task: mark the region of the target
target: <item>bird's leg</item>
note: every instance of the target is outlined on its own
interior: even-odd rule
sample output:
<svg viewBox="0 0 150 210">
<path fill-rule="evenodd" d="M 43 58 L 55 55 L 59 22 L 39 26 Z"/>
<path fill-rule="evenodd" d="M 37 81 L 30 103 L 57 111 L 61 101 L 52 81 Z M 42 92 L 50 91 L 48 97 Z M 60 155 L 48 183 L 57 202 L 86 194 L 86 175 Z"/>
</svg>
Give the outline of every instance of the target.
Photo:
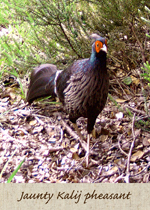
<svg viewBox="0 0 150 210">
<path fill-rule="evenodd" d="M 87 141 L 87 145 L 86 156 L 86 168 L 89 164 L 89 157 L 90 143 L 90 134 L 88 133 Z"/>
<path fill-rule="evenodd" d="M 83 136 L 80 131 L 76 123 L 73 123 L 74 128 L 77 133 L 78 137 L 79 135 L 79 140 L 81 144 L 81 146 L 85 149 L 83 150 L 87 151 L 87 149 Z"/>
<path fill-rule="evenodd" d="M 85 142 L 83 139 L 83 137 L 76 123 L 73 123 L 75 129 L 77 133 L 80 138 L 80 142 L 82 146 L 86 152 L 86 168 L 89 164 L 89 159 L 90 145 L 90 135 L 88 132 L 87 140 L 87 144 L 86 146 L 84 142 Z"/>
</svg>

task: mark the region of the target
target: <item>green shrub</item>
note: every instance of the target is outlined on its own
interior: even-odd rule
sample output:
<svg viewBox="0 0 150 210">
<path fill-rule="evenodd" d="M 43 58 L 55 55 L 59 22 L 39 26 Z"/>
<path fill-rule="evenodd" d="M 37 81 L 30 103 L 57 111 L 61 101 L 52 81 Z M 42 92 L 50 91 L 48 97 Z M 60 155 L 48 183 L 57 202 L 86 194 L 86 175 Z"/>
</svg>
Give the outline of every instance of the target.
<svg viewBox="0 0 150 210">
<path fill-rule="evenodd" d="M 135 0 L 108 0 L 78 1 L 62 0 L 58 1 L 54 0 L 29 0 L 21 1 L 23 0 L 4 0 L 2 4 L 5 11 L 0 16 L 0 23 L 4 22 L 6 26 L 11 25 L 11 30 L 8 35 L 0 37 L 0 46 L 1 54 L 0 63 L 3 63 L 2 69 L 10 70 L 14 69 L 18 72 L 25 72 L 33 66 L 37 65 L 40 63 L 56 63 L 62 68 L 64 68 L 63 64 L 69 64 L 75 59 L 87 57 L 90 55 L 91 47 L 90 41 L 88 37 L 91 33 L 96 32 L 108 37 L 109 51 L 109 56 L 114 64 L 117 61 L 124 70 L 129 71 L 133 68 L 139 67 L 142 61 L 147 59 L 147 50 L 145 47 L 144 36 L 146 29 L 145 24 L 141 19 L 138 11 L 144 12 L 144 5 L 148 5 L 147 1 Z"/>
</svg>

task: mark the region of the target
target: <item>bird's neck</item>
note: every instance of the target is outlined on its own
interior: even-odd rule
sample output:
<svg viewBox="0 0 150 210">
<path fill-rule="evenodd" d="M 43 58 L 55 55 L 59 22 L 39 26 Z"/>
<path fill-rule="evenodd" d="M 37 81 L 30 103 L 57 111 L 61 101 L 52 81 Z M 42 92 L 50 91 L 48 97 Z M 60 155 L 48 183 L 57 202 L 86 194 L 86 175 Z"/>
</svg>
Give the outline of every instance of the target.
<svg viewBox="0 0 150 210">
<path fill-rule="evenodd" d="M 99 71 L 100 69 L 101 73 L 103 70 L 103 72 L 107 72 L 106 67 L 106 53 L 105 52 L 101 52 L 97 55 L 93 53 L 92 53 L 90 58 L 89 61 L 92 66 L 94 69 Z"/>
</svg>

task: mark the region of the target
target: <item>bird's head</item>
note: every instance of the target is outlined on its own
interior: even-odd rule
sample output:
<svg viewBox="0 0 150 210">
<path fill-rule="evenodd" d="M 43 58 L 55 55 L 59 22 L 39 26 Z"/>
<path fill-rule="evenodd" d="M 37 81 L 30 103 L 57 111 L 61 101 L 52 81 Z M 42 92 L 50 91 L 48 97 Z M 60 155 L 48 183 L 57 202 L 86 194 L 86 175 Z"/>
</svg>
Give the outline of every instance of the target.
<svg viewBox="0 0 150 210">
<path fill-rule="evenodd" d="M 107 53 L 107 40 L 104 38 L 96 34 L 93 34 L 89 37 L 94 40 L 94 42 L 92 46 L 92 50 L 97 54 L 98 54 L 102 51 L 106 53 Z"/>
</svg>

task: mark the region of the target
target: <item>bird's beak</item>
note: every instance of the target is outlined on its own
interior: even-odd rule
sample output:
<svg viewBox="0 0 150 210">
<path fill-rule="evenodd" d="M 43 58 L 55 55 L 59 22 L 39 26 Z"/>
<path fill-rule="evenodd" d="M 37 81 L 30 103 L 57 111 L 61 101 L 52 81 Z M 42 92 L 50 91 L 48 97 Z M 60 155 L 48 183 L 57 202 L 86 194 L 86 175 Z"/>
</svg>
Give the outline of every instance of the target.
<svg viewBox="0 0 150 210">
<path fill-rule="evenodd" d="M 107 47 L 104 43 L 103 46 L 101 49 L 103 51 L 107 53 Z"/>
</svg>

